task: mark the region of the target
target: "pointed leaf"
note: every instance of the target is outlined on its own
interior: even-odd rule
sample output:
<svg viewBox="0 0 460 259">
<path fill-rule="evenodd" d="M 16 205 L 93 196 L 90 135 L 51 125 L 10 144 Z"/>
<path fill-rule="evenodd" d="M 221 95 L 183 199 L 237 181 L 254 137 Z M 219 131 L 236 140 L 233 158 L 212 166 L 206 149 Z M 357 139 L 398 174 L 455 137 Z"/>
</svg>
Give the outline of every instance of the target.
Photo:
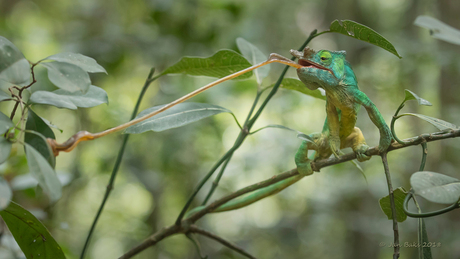
<svg viewBox="0 0 460 259">
<path fill-rule="evenodd" d="M 51 151 L 51 149 L 48 144 L 42 137 L 55 139 L 55 136 L 51 128 L 36 114 L 30 109 L 27 111 L 29 112 L 26 124 L 26 130 L 30 130 L 38 133 L 44 136 L 43 137 L 37 134 L 26 132 L 25 136 L 24 141 L 30 145 L 42 155 L 49 163 L 53 168 L 55 165 L 55 159 L 54 155 Z"/>
<path fill-rule="evenodd" d="M 0 137 L 0 164 L 4 163 L 9 157 L 9 156 L 11 152 L 12 144 L 10 141 L 3 137 Z"/>
<path fill-rule="evenodd" d="M 318 90 L 311 90 L 306 87 L 300 80 L 293 78 L 284 78 L 281 83 L 280 87 L 285 89 L 294 90 L 318 99 L 326 100 L 326 96 L 322 95 L 321 91 L 317 89 Z"/>
<path fill-rule="evenodd" d="M 0 175 L 0 211 L 6 208 L 10 203 L 12 196 L 12 192 L 10 187 L 7 181 Z"/>
<path fill-rule="evenodd" d="M 225 108 L 215 105 L 203 103 L 198 103 L 188 102 L 186 103 L 181 103 L 155 116 L 132 126 L 126 129 L 125 133 L 132 134 L 138 134 L 150 130 L 158 132 L 174 128 L 180 127 L 205 118 L 211 116 L 224 112 L 231 113 L 231 111 Z M 162 106 L 154 106 L 156 107 L 149 108 L 141 112 L 136 118 L 141 117 L 161 108 Z"/>
<path fill-rule="evenodd" d="M 55 61 L 67 63 L 75 65 L 81 68 L 85 71 L 91 73 L 98 73 L 102 72 L 107 74 L 107 71 L 92 58 L 78 53 L 63 52 L 65 53 L 59 53 L 48 57 L 43 60 L 53 60 Z"/>
<path fill-rule="evenodd" d="M 418 16 L 414 22 L 415 25 L 425 28 L 430 30 L 430 34 L 435 38 L 454 44 L 460 45 L 460 30 L 459 30 L 444 23 L 432 17 L 421 15 L 423 16 Z"/>
<path fill-rule="evenodd" d="M 0 134 L 4 134 L 9 129 L 14 126 L 14 125 L 10 119 L 9 117 L 4 114 L 0 112 Z"/>
<path fill-rule="evenodd" d="M 31 75 L 30 65 L 23 55 L 16 46 L 4 37 L 0 36 L 0 81 L 4 81 L 8 82 L 12 84 L 21 85 L 26 85 L 30 81 Z"/>
<path fill-rule="evenodd" d="M 231 50 L 220 50 L 212 56 L 207 58 L 197 57 L 183 57 L 180 61 L 163 71 L 162 75 L 183 73 L 185 74 L 197 76 L 205 76 L 221 78 L 251 66 L 251 64 L 242 56 L 236 52 Z M 235 78 L 238 79 L 245 79 L 252 76 L 252 71 Z"/>
<path fill-rule="evenodd" d="M 51 201 L 57 201 L 61 197 L 62 191 L 62 187 L 56 174 L 54 170 L 43 156 L 29 144 L 25 143 L 26 155 L 29 169 L 31 173 L 35 178 L 38 182 L 40 186 L 49 196 Z"/>
<path fill-rule="evenodd" d="M 91 82 L 88 73 L 78 66 L 72 64 L 61 62 L 48 62 L 44 63 L 39 63 L 48 69 L 48 77 L 51 82 L 59 88 L 72 92 L 80 91 L 85 93 L 89 89 Z"/>
<path fill-rule="evenodd" d="M 404 116 L 414 116 L 424 120 L 428 122 L 437 128 L 442 131 L 451 130 L 455 130 L 460 129 L 459 127 L 453 124 L 440 119 L 435 118 L 428 116 L 420 114 L 410 113 L 405 113 L 400 115 L 401 117 Z"/>
<path fill-rule="evenodd" d="M 404 102 L 405 102 L 409 100 L 417 100 L 418 104 L 421 105 L 428 106 L 432 106 L 432 104 L 428 101 L 420 97 L 411 91 L 406 89 L 405 90 L 405 97 Z"/>
<path fill-rule="evenodd" d="M 431 248 L 431 247 L 422 244 L 426 244 L 430 243 L 429 242 L 426 228 L 425 223 L 423 218 L 419 218 L 418 221 L 418 244 L 421 244 L 418 248 L 419 252 L 419 258 L 422 259 L 432 259 Z"/>
<path fill-rule="evenodd" d="M 399 222 L 403 222 L 407 219 L 407 215 L 405 213 L 403 209 L 403 205 L 405 197 L 406 197 L 407 193 L 402 187 L 398 187 L 400 188 L 395 189 L 393 193 L 395 205 L 397 220 Z M 393 220 L 391 208 L 390 199 L 389 195 L 387 195 L 379 200 L 379 203 L 382 210 L 388 218 L 389 220 Z"/>
<path fill-rule="evenodd" d="M 242 38 L 237 38 L 236 42 L 238 47 L 238 48 L 244 57 L 253 65 L 255 65 L 266 61 L 268 56 L 264 54 L 255 46 L 249 42 Z M 261 84 L 263 79 L 268 76 L 268 74 L 270 70 L 270 65 L 265 65 L 267 66 L 264 66 L 254 70 L 254 73 L 256 77 L 256 79 L 259 85 Z"/>
<path fill-rule="evenodd" d="M 414 191 L 414 194 L 418 195 L 432 202 L 444 204 L 452 204 L 458 201 L 460 196 L 460 182 L 458 179 L 447 176 L 442 174 L 426 171 L 421 171 L 413 174 L 410 179 L 411 185 Z"/>
<path fill-rule="evenodd" d="M 386 39 L 381 35 L 372 29 L 366 26 L 350 20 L 336 20 L 331 23 L 329 32 L 335 32 L 352 37 L 359 40 L 367 42 L 382 48 L 386 50 L 400 58 L 402 58 L 398 53 L 393 45 Z"/>
<path fill-rule="evenodd" d="M 58 244 L 43 224 L 34 216 L 30 212 L 13 202 L 11 202 L 7 208 L 0 212 L 0 214 L 5 222 L 19 246 L 24 253 L 27 259 L 65 259 L 64 253 Z"/>
<path fill-rule="evenodd" d="M 30 98 L 30 102 L 37 104 L 46 104 L 58 107 L 58 108 L 77 109 L 78 107 L 85 108 L 93 107 L 104 103 L 108 103 L 108 97 L 106 92 L 101 88 L 91 85 L 89 89 L 85 94 L 79 91 L 75 92 L 71 92 L 60 89 L 52 92 L 44 91 L 37 91 L 32 94 Z"/>
</svg>

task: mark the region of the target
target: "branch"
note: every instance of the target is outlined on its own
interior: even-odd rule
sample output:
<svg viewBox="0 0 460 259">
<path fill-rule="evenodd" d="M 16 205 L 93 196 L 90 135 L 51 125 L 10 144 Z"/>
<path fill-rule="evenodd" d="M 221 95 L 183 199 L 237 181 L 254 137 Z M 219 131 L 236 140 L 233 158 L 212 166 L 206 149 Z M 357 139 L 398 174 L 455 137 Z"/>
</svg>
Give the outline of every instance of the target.
<svg viewBox="0 0 460 259">
<path fill-rule="evenodd" d="M 247 252 L 242 248 L 212 233 L 198 227 L 194 225 L 193 225 L 189 227 L 190 232 L 197 233 L 212 239 L 233 250 L 247 257 L 252 259 L 256 259 L 257 258 L 253 256 Z"/>
<path fill-rule="evenodd" d="M 395 204 L 394 195 L 389 168 L 387 158 L 387 153 L 385 152 L 381 155 L 384 168 L 389 194 L 390 203 L 392 216 L 393 225 L 394 237 L 394 250 L 393 259 L 398 259 L 400 254 L 399 251 L 399 245 L 400 247 L 399 238 L 399 234 Z"/>
<path fill-rule="evenodd" d="M 233 199 L 248 193 L 265 187 L 291 177 L 298 175 L 297 169 L 292 169 L 292 170 L 276 175 L 266 180 L 246 187 L 219 199 L 210 204 L 198 212 L 187 218 L 181 221 L 181 226 L 176 225 L 160 230 L 142 243 L 125 254 L 119 259 L 125 259 L 130 258 L 134 255 L 147 248 L 154 245 L 159 241 L 168 236 L 179 233 L 181 231 L 181 227 L 189 225 L 220 206 Z M 452 130 L 449 132 L 440 132 L 429 134 L 423 134 L 417 137 L 411 138 L 404 140 L 407 144 L 400 144 L 396 142 L 392 143 L 386 152 L 390 152 L 396 150 L 412 146 L 418 145 L 424 142 L 430 142 L 444 139 L 460 137 L 460 130 Z M 322 168 L 356 159 L 356 154 L 352 152 L 341 156 L 337 158 L 334 157 L 317 161 L 311 163 L 313 170 L 318 172 Z M 377 145 L 376 147 L 370 148 L 365 154 L 369 156 L 380 155 Z"/>
</svg>

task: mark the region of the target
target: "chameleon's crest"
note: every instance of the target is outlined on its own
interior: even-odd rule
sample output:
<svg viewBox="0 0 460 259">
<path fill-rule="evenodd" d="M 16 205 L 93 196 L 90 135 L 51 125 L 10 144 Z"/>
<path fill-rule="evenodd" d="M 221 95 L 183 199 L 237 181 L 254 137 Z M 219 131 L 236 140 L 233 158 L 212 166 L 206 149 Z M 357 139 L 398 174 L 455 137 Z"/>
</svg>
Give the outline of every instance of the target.
<svg viewBox="0 0 460 259">
<path fill-rule="evenodd" d="M 309 58 L 316 54 L 316 51 L 315 50 L 308 47 L 305 47 L 303 51 L 303 57 L 305 58 Z"/>
</svg>

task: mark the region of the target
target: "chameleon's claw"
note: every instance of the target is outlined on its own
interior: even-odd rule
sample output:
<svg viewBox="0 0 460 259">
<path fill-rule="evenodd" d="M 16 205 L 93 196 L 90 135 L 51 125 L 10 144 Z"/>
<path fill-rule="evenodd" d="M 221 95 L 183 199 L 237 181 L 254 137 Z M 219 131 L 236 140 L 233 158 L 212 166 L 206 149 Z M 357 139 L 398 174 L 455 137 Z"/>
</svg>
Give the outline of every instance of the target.
<svg viewBox="0 0 460 259">
<path fill-rule="evenodd" d="M 365 145 L 361 145 L 355 150 L 353 151 L 355 152 L 357 156 L 357 160 L 360 162 L 363 162 L 368 160 L 372 157 L 366 155 L 365 153 L 369 148 L 369 146 Z"/>
</svg>

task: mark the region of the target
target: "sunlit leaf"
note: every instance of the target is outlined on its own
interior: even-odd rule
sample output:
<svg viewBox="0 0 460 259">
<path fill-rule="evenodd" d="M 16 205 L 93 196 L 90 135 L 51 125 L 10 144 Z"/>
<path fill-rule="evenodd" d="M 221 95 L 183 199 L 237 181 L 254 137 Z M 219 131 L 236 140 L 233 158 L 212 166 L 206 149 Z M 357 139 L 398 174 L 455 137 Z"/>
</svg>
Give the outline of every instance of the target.
<svg viewBox="0 0 460 259">
<path fill-rule="evenodd" d="M 54 62 L 39 63 L 48 69 L 48 77 L 51 82 L 59 88 L 72 92 L 80 91 L 85 93 L 89 88 L 91 84 L 90 78 L 87 72 L 78 66 L 68 63 L 60 62 Z"/>
<path fill-rule="evenodd" d="M 280 87 L 285 89 L 294 90 L 318 99 L 326 100 L 326 96 L 322 95 L 321 91 L 317 89 L 318 90 L 311 90 L 306 87 L 304 83 L 303 84 L 300 80 L 293 78 L 284 78 L 281 83 Z"/>
<path fill-rule="evenodd" d="M 170 74 L 176 74 L 181 73 L 198 76 L 205 76 L 221 78 L 251 66 L 251 64 L 242 56 L 236 52 L 231 50 L 220 50 L 212 56 L 207 58 L 197 57 L 184 57 L 178 62 L 162 72 L 163 75 Z M 252 71 L 235 78 L 238 79 L 245 79 L 252 76 Z"/>
<path fill-rule="evenodd" d="M 435 118 L 421 114 L 409 113 L 405 113 L 400 115 L 401 117 L 404 116 L 414 116 L 424 120 L 428 122 L 437 128 L 442 131 L 449 130 L 455 130 L 460 129 L 459 127 L 453 124 L 440 119 Z"/>
<path fill-rule="evenodd" d="M 28 166 L 31 173 L 36 179 L 41 187 L 49 196 L 51 201 L 57 201 L 61 197 L 62 191 L 62 187 L 56 174 L 54 170 L 45 158 L 36 150 L 29 144 L 25 143 L 26 154 Z"/>
<path fill-rule="evenodd" d="M 51 128 L 34 112 L 30 108 L 28 111 L 28 116 L 26 124 L 26 130 L 30 130 L 36 132 L 44 136 L 44 137 L 37 134 L 26 132 L 25 136 L 24 141 L 32 146 L 36 150 L 48 161 L 50 165 L 54 168 L 55 164 L 55 157 L 52 153 L 50 148 L 48 144 L 43 138 L 43 137 L 50 138 L 55 139 L 55 136 Z"/>
<path fill-rule="evenodd" d="M 264 54 L 254 45 L 242 38 L 237 38 L 236 42 L 238 47 L 238 48 L 244 57 L 253 65 L 255 65 L 266 61 L 268 56 Z M 261 84 L 263 79 L 268 76 L 270 69 L 270 65 L 266 65 L 264 66 L 254 70 L 254 73 L 256 77 L 256 79 L 259 85 Z"/>
<path fill-rule="evenodd" d="M 0 175 L 0 211 L 6 208 L 10 203 L 12 196 L 12 192 L 10 187 L 7 181 Z"/>
<path fill-rule="evenodd" d="M 428 101 L 420 97 L 411 91 L 406 89 L 405 90 L 405 97 L 404 102 L 405 102 L 409 100 L 417 100 L 418 104 L 421 105 L 428 106 L 432 106 L 432 104 Z"/>
<path fill-rule="evenodd" d="M 4 114 L 0 112 L 0 134 L 4 134 L 8 129 L 14 126 L 14 125 L 10 119 L 9 117 Z"/>
<path fill-rule="evenodd" d="M 359 40 L 367 42 L 382 48 L 386 50 L 400 58 L 402 58 L 398 53 L 393 45 L 386 39 L 381 35 L 372 29 L 366 26 L 350 20 L 336 20 L 331 23 L 329 32 L 335 32 L 352 37 Z"/>
<path fill-rule="evenodd" d="M 58 107 L 58 108 L 77 109 L 78 107 L 85 108 L 93 107 L 104 103 L 108 103 L 108 97 L 106 92 L 101 88 L 91 85 L 88 91 L 85 93 L 79 92 L 81 91 L 71 92 L 60 89 L 52 92 L 46 91 L 37 91 L 32 94 L 30 98 L 30 103 L 41 104 L 46 104 Z"/>
<path fill-rule="evenodd" d="M 12 201 L 7 208 L 0 212 L 0 214 L 7 225 L 13 236 L 26 257 L 28 259 L 65 259 L 65 256 L 61 248 L 42 223 L 28 211 Z"/>
<path fill-rule="evenodd" d="M 413 174 L 410 179 L 410 182 L 415 194 L 420 196 L 432 202 L 444 204 L 452 204 L 458 201 L 460 196 L 460 182 L 458 179 L 441 174 L 427 171 L 421 171 Z"/>
<path fill-rule="evenodd" d="M 43 60 L 53 60 L 55 61 L 67 63 L 75 65 L 81 68 L 85 71 L 91 73 L 97 73 L 102 72 L 107 74 L 107 71 L 92 58 L 76 53 L 65 52 L 63 53 L 59 53 L 48 57 Z"/>
<path fill-rule="evenodd" d="M 198 103 L 189 102 L 185 103 L 181 103 L 155 116 L 132 126 L 126 129 L 125 133 L 136 134 L 151 130 L 157 132 L 179 127 L 192 123 L 205 118 L 211 116 L 221 113 L 231 113 L 231 111 L 225 108 L 215 105 L 203 103 Z M 163 107 L 163 105 L 149 108 L 141 112 L 136 118 L 138 118 L 150 113 Z"/>
<path fill-rule="evenodd" d="M 8 140 L 2 136 L 1 138 L 0 136 L 0 164 L 4 163 L 9 157 L 10 153 L 11 153 L 12 143 Z"/>
<path fill-rule="evenodd" d="M 407 215 L 405 213 L 403 209 L 403 205 L 407 192 L 402 187 L 398 187 L 400 188 L 395 189 L 393 193 L 395 205 L 397 220 L 399 222 L 403 222 L 407 219 Z M 390 199 L 389 195 L 387 195 L 379 200 L 379 203 L 382 210 L 388 218 L 390 220 L 394 219 L 393 218 L 391 208 Z"/>
<path fill-rule="evenodd" d="M 418 16 L 414 22 L 415 25 L 425 28 L 430 30 L 430 34 L 435 38 L 454 44 L 460 45 L 460 30 L 459 30 L 444 23 L 432 17 L 421 15 L 423 16 Z"/>
<path fill-rule="evenodd" d="M 16 46 L 4 37 L 0 36 L 0 81 L 4 81 L 8 82 L 12 84 L 21 85 L 25 85 L 30 82 L 31 74 L 30 65 L 21 52 Z"/>
<path fill-rule="evenodd" d="M 13 178 L 10 184 L 11 184 L 11 188 L 14 190 L 23 190 L 37 187 L 38 182 L 34 176 L 32 174 L 28 173 L 29 174 L 25 174 L 19 175 Z M 57 175 L 62 187 L 67 185 L 71 182 L 73 178 L 72 174 L 64 172 L 58 172 Z"/>
</svg>

